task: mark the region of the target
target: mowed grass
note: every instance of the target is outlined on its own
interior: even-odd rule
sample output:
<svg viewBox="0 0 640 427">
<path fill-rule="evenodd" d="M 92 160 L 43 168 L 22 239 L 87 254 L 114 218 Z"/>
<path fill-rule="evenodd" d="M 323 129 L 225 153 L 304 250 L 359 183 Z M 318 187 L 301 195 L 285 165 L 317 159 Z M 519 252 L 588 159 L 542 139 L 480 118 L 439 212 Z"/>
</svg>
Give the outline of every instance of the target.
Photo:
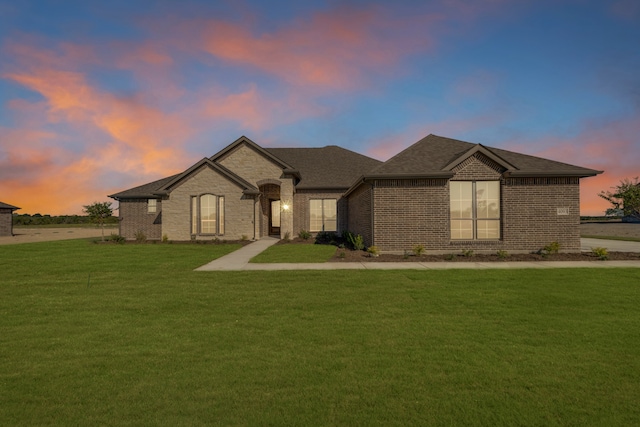
<svg viewBox="0 0 640 427">
<path fill-rule="evenodd" d="M 0 419 L 3 425 L 361 425 L 638 425 L 640 420 L 640 269 L 439 271 L 382 271 L 196 272 L 192 269 L 234 248 L 214 245 L 97 245 L 81 240 L 0 247 Z"/>
<path fill-rule="evenodd" d="M 330 245 L 302 244 L 281 244 L 274 245 L 250 260 L 253 263 L 321 263 L 326 262 L 333 257 L 336 251 L 336 246 Z"/>
</svg>

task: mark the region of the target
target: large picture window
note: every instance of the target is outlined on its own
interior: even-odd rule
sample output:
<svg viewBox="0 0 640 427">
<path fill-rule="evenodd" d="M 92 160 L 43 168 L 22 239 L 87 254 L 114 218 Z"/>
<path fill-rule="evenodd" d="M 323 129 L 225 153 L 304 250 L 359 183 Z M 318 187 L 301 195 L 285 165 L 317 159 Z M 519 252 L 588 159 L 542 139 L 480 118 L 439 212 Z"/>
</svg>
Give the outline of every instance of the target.
<svg viewBox="0 0 640 427">
<path fill-rule="evenodd" d="M 451 240 L 495 240 L 500 239 L 500 181 L 450 181 L 450 207 L 451 229 Z"/>
<path fill-rule="evenodd" d="M 336 199 L 310 199 L 310 232 L 329 231 L 337 231 L 337 203 Z"/>
<path fill-rule="evenodd" d="M 220 235 L 224 234 L 224 197 L 211 194 L 203 194 L 205 195 L 191 197 L 191 234 L 199 234 Z"/>
</svg>

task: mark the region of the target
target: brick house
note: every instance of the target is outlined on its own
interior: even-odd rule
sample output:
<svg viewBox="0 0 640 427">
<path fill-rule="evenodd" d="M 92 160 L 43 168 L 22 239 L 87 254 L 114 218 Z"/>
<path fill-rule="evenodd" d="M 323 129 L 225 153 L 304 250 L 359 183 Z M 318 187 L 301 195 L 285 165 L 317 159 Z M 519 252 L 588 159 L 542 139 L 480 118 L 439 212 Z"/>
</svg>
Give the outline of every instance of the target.
<svg viewBox="0 0 640 427">
<path fill-rule="evenodd" d="M 13 223 L 12 219 L 12 215 L 14 211 L 20 209 L 20 208 L 1 202 L 0 203 L 0 236 L 13 236 L 13 229 L 12 227 Z"/>
<path fill-rule="evenodd" d="M 421 243 L 430 253 L 447 253 L 460 250 L 530 252 L 557 240 L 565 251 L 579 251 L 579 180 L 602 172 L 550 160 L 437 136 L 429 135 L 384 163 L 336 146 L 317 148 L 263 148 L 243 136 L 213 156 L 203 159 L 182 173 L 111 195 L 120 205 L 120 234 L 130 240 L 140 231 L 149 239 L 159 239 L 165 236 L 171 240 L 259 238 L 270 235 L 295 237 L 300 230 L 341 232 L 346 230 L 363 235 L 366 246 L 377 245 L 381 251 L 401 252 Z"/>
</svg>

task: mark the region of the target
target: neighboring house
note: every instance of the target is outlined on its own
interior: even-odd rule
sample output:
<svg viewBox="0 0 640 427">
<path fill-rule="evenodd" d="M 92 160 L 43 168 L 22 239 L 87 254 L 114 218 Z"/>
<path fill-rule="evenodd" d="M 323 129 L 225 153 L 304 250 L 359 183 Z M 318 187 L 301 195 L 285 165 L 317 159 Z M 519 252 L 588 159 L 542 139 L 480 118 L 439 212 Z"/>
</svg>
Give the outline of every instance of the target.
<svg viewBox="0 0 640 427">
<path fill-rule="evenodd" d="M 318 148 L 262 148 L 244 136 L 211 157 L 203 159 L 182 173 L 111 195 L 120 202 L 120 234 L 131 240 L 141 231 L 149 239 L 159 239 L 166 235 L 169 240 L 258 238 L 269 235 L 295 237 L 300 230 L 341 232 L 347 230 L 362 235 L 367 246 L 375 245 L 382 251 L 402 252 L 421 244 L 431 253 L 449 253 L 462 250 L 530 252 L 557 240 L 564 251 L 579 251 L 579 179 L 602 172 L 545 159 L 442 137 L 430 135 L 383 163 L 337 146 Z"/>
<path fill-rule="evenodd" d="M 0 203 L 0 236 L 13 236 L 13 222 L 12 217 L 13 211 L 20 209 L 20 208 L 1 202 Z"/>
</svg>

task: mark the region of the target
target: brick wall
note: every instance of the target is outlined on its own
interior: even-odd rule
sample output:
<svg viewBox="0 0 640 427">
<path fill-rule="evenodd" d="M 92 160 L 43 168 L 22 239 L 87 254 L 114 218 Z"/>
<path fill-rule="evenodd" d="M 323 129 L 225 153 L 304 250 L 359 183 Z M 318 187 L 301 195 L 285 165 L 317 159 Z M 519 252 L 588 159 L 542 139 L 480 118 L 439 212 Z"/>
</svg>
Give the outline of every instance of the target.
<svg viewBox="0 0 640 427">
<path fill-rule="evenodd" d="M 10 209 L 0 208 L 0 236 L 12 236 L 12 210 Z"/>
<path fill-rule="evenodd" d="M 141 232 L 150 240 L 159 240 L 162 236 L 162 228 L 161 224 L 162 214 L 162 201 L 158 199 L 157 204 L 156 213 L 148 213 L 148 203 L 147 199 L 130 199 L 119 201 L 119 216 L 120 220 L 119 227 L 119 234 L 129 240 L 135 239 L 136 233 Z"/>
<path fill-rule="evenodd" d="M 554 241 L 559 241 L 562 251 L 580 252 L 580 212 L 579 183 L 578 178 L 510 178 L 505 180 L 502 187 L 503 222 L 503 238 L 508 249 L 524 247 L 536 250 Z M 558 209 L 568 215 L 558 215 Z"/>
<path fill-rule="evenodd" d="M 364 242 L 367 247 L 378 243 L 373 241 L 372 207 L 373 191 L 371 186 L 365 183 L 348 196 L 348 230 L 355 234 L 359 234 L 363 236 Z"/>
<path fill-rule="evenodd" d="M 342 197 L 343 192 L 322 192 L 315 190 L 298 190 L 294 196 L 294 200 L 293 213 L 294 211 L 293 222 L 294 232 L 293 237 L 297 236 L 300 230 L 310 231 L 310 216 L 309 212 L 311 199 L 337 199 L 337 233 L 340 234 L 347 228 L 348 214 L 348 205 L 347 200 Z"/>
<path fill-rule="evenodd" d="M 429 250 L 438 250 L 449 243 L 449 192 L 447 179 L 422 179 L 420 180 L 375 180 L 373 192 L 374 208 L 373 225 L 375 234 L 374 244 L 383 251 L 392 251 L 397 252 L 411 249 L 419 243 Z"/>
<path fill-rule="evenodd" d="M 426 180 L 374 180 L 372 189 L 364 185 L 349 196 L 349 229 L 364 236 L 367 245 L 374 244 L 383 251 L 396 252 L 410 251 L 415 244 L 422 244 L 430 253 L 454 253 L 469 249 L 479 252 L 493 252 L 504 249 L 513 253 L 536 251 L 554 241 L 560 242 L 562 252 L 580 252 L 579 217 L 579 178 L 501 178 L 502 167 L 481 154 L 476 154 L 453 169 L 455 175 L 451 180 L 501 180 L 501 240 L 450 241 L 449 196 L 449 184 L 447 180 L 438 179 Z M 373 198 L 374 213 L 372 218 L 370 207 Z M 372 226 L 374 235 L 370 237 L 369 230 Z"/>
</svg>

